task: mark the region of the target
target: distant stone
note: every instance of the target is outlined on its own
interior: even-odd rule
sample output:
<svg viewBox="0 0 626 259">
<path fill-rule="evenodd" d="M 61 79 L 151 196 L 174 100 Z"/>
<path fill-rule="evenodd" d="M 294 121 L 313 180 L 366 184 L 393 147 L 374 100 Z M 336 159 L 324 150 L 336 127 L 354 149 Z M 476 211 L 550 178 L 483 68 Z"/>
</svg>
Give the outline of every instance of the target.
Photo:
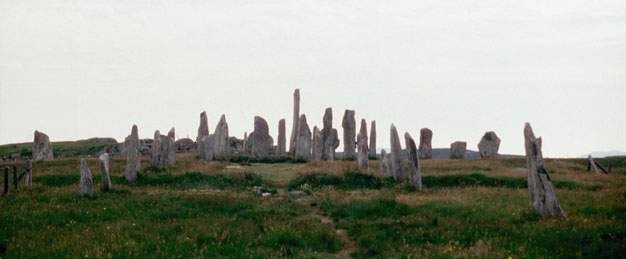
<svg viewBox="0 0 626 259">
<path fill-rule="evenodd" d="M 369 148 L 369 157 L 375 159 L 377 158 L 377 154 L 376 139 L 377 138 L 376 131 L 376 121 L 372 120 L 371 123 L 369 145 L 368 150 Z"/>
<path fill-rule="evenodd" d="M 323 145 L 322 154 L 322 159 L 325 160 L 330 161 L 334 160 L 334 140 L 335 139 L 331 138 L 333 129 L 332 126 L 333 115 L 332 114 L 332 107 L 326 108 L 323 118 L 323 128 L 321 129 Z M 332 158 L 329 157 L 332 156 Z"/>
<path fill-rule="evenodd" d="M 330 132 L 331 132 L 327 139 L 325 145 L 326 150 L 327 148 L 326 156 L 327 154 L 326 160 L 329 161 L 334 161 L 335 157 L 335 151 L 338 147 L 340 145 L 340 141 L 338 138 L 338 133 L 337 129 L 332 128 Z"/>
<path fill-rule="evenodd" d="M 420 131 L 419 155 L 419 158 L 425 159 L 429 159 L 432 158 L 432 139 L 433 133 L 430 129 L 426 128 L 422 128 Z"/>
<path fill-rule="evenodd" d="M 322 153 L 324 146 L 322 133 L 316 125 L 314 128 L 313 135 L 312 156 L 312 160 L 315 161 L 321 161 L 322 157 Z"/>
<path fill-rule="evenodd" d="M 357 165 L 362 169 L 367 169 L 368 167 L 368 159 L 369 155 L 368 146 L 367 124 L 365 119 L 363 119 L 362 118 L 359 132 L 357 136 L 358 141 L 357 142 L 358 152 L 357 161 Z"/>
<path fill-rule="evenodd" d="M 500 144 L 501 141 L 495 133 L 495 132 L 491 131 L 490 132 L 486 132 L 480 141 L 478 145 L 478 147 L 481 158 L 492 158 L 497 157 Z"/>
<path fill-rule="evenodd" d="M 290 191 L 289 190 L 288 195 L 293 196 L 300 196 L 305 195 L 307 194 L 303 191 Z"/>
<path fill-rule="evenodd" d="M 419 191 L 422 191 L 422 186 L 421 171 L 418 156 L 418 151 L 415 143 L 413 139 L 408 132 L 405 135 L 405 142 L 407 151 L 408 161 L 408 165 L 409 185 L 415 188 Z"/>
<path fill-rule="evenodd" d="M 176 150 L 177 150 L 175 142 L 175 129 L 174 127 L 168 132 L 167 139 L 165 145 L 165 152 L 168 164 L 173 166 L 176 162 Z"/>
<path fill-rule="evenodd" d="M 198 140 L 197 145 L 198 152 L 200 159 L 207 161 L 212 161 L 213 159 L 213 136 L 208 135 L 202 137 Z"/>
<path fill-rule="evenodd" d="M 78 195 L 81 196 L 88 196 L 93 197 L 93 183 L 91 173 L 89 169 L 85 160 L 81 158 L 80 176 L 80 180 L 78 190 Z"/>
<path fill-rule="evenodd" d="M 163 140 L 167 139 L 166 138 L 165 136 L 161 135 L 159 130 L 155 130 L 154 137 L 152 145 L 151 166 L 158 168 L 163 168 L 164 160 L 163 161 L 164 155 L 163 153 L 164 149 L 164 145 Z"/>
<path fill-rule="evenodd" d="M 175 141 L 176 151 L 177 152 L 189 152 L 193 150 L 194 148 L 195 145 L 197 150 L 197 147 L 193 140 L 189 138 L 182 138 Z"/>
<path fill-rule="evenodd" d="M 133 125 L 131 133 L 125 140 L 124 145 L 127 161 L 125 173 L 125 177 L 127 181 L 132 182 L 137 179 L 137 173 L 141 171 L 141 160 L 140 162 L 141 156 L 139 150 L 139 144 L 138 129 L 136 125 Z"/>
<path fill-rule="evenodd" d="M 356 143 L 355 144 L 356 132 L 356 127 L 355 110 L 345 110 L 344 116 L 342 121 L 344 150 L 344 159 L 349 160 L 354 160 L 356 155 L 355 149 Z"/>
<path fill-rule="evenodd" d="M 109 191 L 112 187 L 112 184 L 110 179 L 109 168 L 109 155 L 106 153 L 99 155 L 99 160 L 101 171 L 101 190 L 105 192 Z"/>
<path fill-rule="evenodd" d="M 91 138 L 84 140 L 83 140 L 79 142 L 90 143 L 118 143 L 116 142 L 118 141 L 113 138 L 102 138 L 94 137 L 96 138 Z"/>
<path fill-rule="evenodd" d="M 541 215 L 548 215 L 566 218 L 566 216 L 555 193 L 554 187 L 546 169 L 542 155 L 542 138 L 536 138 L 529 123 L 527 122 L 524 129 L 525 145 L 526 158 L 528 173 L 528 180 L 527 178 L 531 209 L 535 212 Z"/>
<path fill-rule="evenodd" d="M 296 147 L 297 137 L 299 134 L 299 128 L 298 126 L 300 118 L 300 113 L 299 115 L 300 107 L 300 91 L 301 90 L 297 89 L 294 91 L 293 98 L 294 102 L 293 113 L 293 119 L 291 135 L 289 147 L 289 152 L 293 155 L 295 155 Z"/>
<path fill-rule="evenodd" d="M 36 130 L 34 134 L 33 153 L 32 154 L 33 160 L 37 161 L 44 160 L 49 160 L 53 159 L 53 152 L 52 145 L 47 135 L 43 133 Z"/>
<path fill-rule="evenodd" d="M 285 123 L 286 123 L 285 119 L 281 119 L 280 121 L 279 119 L 278 131 L 278 135 L 277 146 L 278 144 L 277 152 L 279 156 L 283 156 L 286 155 L 286 131 L 285 133 L 286 128 Z"/>
<path fill-rule="evenodd" d="M 385 149 L 383 149 L 381 150 L 380 167 L 380 171 L 382 175 L 386 175 L 389 174 L 389 168 L 387 155 Z"/>
<path fill-rule="evenodd" d="M 228 125 L 226 122 L 225 115 L 222 115 L 218 124 L 214 132 L 213 139 L 213 155 L 214 159 L 222 160 L 227 159 L 230 153 L 230 143 L 229 138 Z"/>
<path fill-rule="evenodd" d="M 200 114 L 200 123 L 197 136 L 196 141 L 199 141 L 202 137 L 209 136 L 208 119 L 205 111 Z"/>
<path fill-rule="evenodd" d="M 453 143 L 452 142 L 450 149 L 450 158 L 453 159 L 463 159 L 465 156 L 467 143 L 465 142 L 458 141 Z"/>
<path fill-rule="evenodd" d="M 392 123 L 390 130 L 391 153 L 392 163 L 393 176 L 396 181 L 402 181 L 405 179 L 404 168 L 404 164 L 402 154 L 402 150 L 399 138 L 396 127 Z"/>
<path fill-rule="evenodd" d="M 249 140 L 249 136 L 248 136 L 247 132 L 244 132 L 243 145 L 243 154 L 248 154 L 250 152 L 251 148 L 251 144 Z"/>
<path fill-rule="evenodd" d="M 258 160 L 263 159 L 268 157 L 269 155 L 271 144 L 271 138 L 269 134 L 269 127 L 265 119 L 256 115 L 254 118 L 254 132 L 250 134 L 249 138 L 251 139 L 251 150 L 254 158 Z"/>
<path fill-rule="evenodd" d="M 299 121 L 299 134 L 297 138 L 296 148 L 296 152 L 295 156 L 297 160 L 311 160 L 312 142 L 311 136 L 312 134 L 307 122 L 306 115 L 302 114 Z"/>
</svg>

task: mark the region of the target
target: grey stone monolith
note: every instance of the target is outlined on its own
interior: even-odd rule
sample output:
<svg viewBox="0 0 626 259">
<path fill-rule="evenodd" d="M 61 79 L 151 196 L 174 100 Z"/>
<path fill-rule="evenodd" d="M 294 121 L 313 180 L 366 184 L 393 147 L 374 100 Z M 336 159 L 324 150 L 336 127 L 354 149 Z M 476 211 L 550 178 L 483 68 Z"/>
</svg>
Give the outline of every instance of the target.
<svg viewBox="0 0 626 259">
<path fill-rule="evenodd" d="M 357 136 L 357 145 L 358 149 L 357 160 L 357 165 L 362 169 L 367 169 L 368 167 L 368 159 L 369 155 L 368 146 L 367 123 L 365 119 L 363 119 L 362 118 L 359 132 Z"/>
<path fill-rule="evenodd" d="M 101 190 L 105 192 L 109 191 L 112 187 L 112 184 L 110 179 L 109 168 L 109 157 L 108 153 L 104 153 L 99 156 L 99 161 L 101 172 Z"/>
<path fill-rule="evenodd" d="M 152 146 L 151 163 L 152 166 L 158 168 L 163 168 L 164 161 L 163 160 L 164 156 L 163 151 L 164 151 L 163 144 L 164 136 L 160 134 L 160 130 L 156 130 L 154 134 L 153 142 Z"/>
<path fill-rule="evenodd" d="M 492 158 L 497 157 L 500 144 L 501 140 L 498 137 L 493 131 L 489 131 L 484 134 L 480 141 L 478 145 L 479 153 L 482 159 L 483 158 Z"/>
<path fill-rule="evenodd" d="M 328 145 L 326 146 L 327 150 L 327 155 L 326 160 L 329 161 L 334 161 L 336 155 L 335 152 L 338 147 L 339 147 L 340 143 L 340 141 L 338 137 L 338 133 L 337 129 L 332 128 L 330 136 L 328 139 Z"/>
<path fill-rule="evenodd" d="M 396 128 L 394 124 L 392 124 L 390 130 L 391 157 L 392 161 L 392 166 L 393 176 L 396 181 L 401 181 L 405 180 L 404 167 L 403 157 L 402 154 L 402 150 L 398 133 Z"/>
<path fill-rule="evenodd" d="M 289 145 L 289 152 L 293 155 L 295 155 L 296 147 L 297 137 L 299 134 L 299 128 L 298 126 L 300 118 L 300 91 L 301 90 L 297 89 L 294 91 L 293 98 L 294 102 L 293 113 L 293 119 L 291 135 Z"/>
<path fill-rule="evenodd" d="M 415 142 L 407 131 L 404 136 L 405 136 L 405 142 L 407 153 L 408 161 L 408 165 L 409 185 L 415 188 L 419 191 L 423 190 L 422 189 L 421 169 L 419 164 L 418 151 Z"/>
<path fill-rule="evenodd" d="M 420 131 L 419 153 L 419 158 L 424 159 L 428 159 L 432 158 L 432 138 L 433 134 L 432 130 L 431 130 L 427 128 L 422 128 Z"/>
<path fill-rule="evenodd" d="M 542 153 L 542 137 L 536 138 L 530 124 L 527 122 L 524 129 L 525 144 L 526 160 L 528 173 L 527 180 L 530 199 L 530 206 L 533 211 L 541 215 L 548 215 L 566 218 L 566 216 L 555 193 L 555 190 L 544 164 Z"/>
<path fill-rule="evenodd" d="M 93 195 L 93 182 L 91 173 L 89 169 L 85 160 L 81 158 L 80 176 L 80 180 L 78 190 L 78 195 L 81 196 L 88 196 L 92 197 Z"/>
<path fill-rule="evenodd" d="M 299 121 L 298 125 L 299 129 L 299 134 L 297 138 L 296 148 L 296 152 L 295 156 L 297 160 L 311 160 L 312 142 L 311 136 L 312 134 L 307 122 L 306 115 L 302 114 Z"/>
<path fill-rule="evenodd" d="M 198 132 L 197 136 L 196 141 L 199 141 L 202 137 L 209 136 L 208 119 L 205 111 L 203 111 L 200 115 L 200 124 L 198 128 Z"/>
<path fill-rule="evenodd" d="M 271 144 L 271 138 L 269 134 L 269 127 L 266 120 L 263 118 L 255 115 L 254 120 L 254 131 L 249 135 L 249 139 L 251 142 L 251 150 L 254 158 L 258 160 L 263 159 L 268 157 L 269 155 Z"/>
<path fill-rule="evenodd" d="M 230 146 L 228 125 L 226 121 L 225 115 L 222 115 L 219 122 L 216 127 L 213 136 L 213 158 L 218 160 L 222 160 L 227 159 L 230 153 Z"/>
<path fill-rule="evenodd" d="M 283 156 L 286 155 L 286 124 L 285 126 L 286 121 L 285 119 L 281 119 L 280 121 L 279 119 L 278 129 L 278 133 L 277 146 L 278 144 L 277 152 L 279 156 Z"/>
<path fill-rule="evenodd" d="M 450 147 L 450 158 L 453 159 L 464 159 L 466 151 L 467 144 L 466 142 L 456 141 L 457 142 L 453 142 Z"/>
<path fill-rule="evenodd" d="M 251 144 L 247 132 L 244 132 L 243 145 L 243 154 L 247 154 L 250 153 L 251 148 Z"/>
<path fill-rule="evenodd" d="M 322 157 L 323 145 L 323 138 L 322 133 L 317 126 L 315 126 L 313 132 L 312 156 L 312 161 L 321 161 Z"/>
<path fill-rule="evenodd" d="M 130 135 L 126 137 L 124 144 L 127 162 L 125 172 L 125 177 L 127 181 L 131 182 L 135 181 L 137 177 L 137 173 L 141 171 L 141 154 L 139 148 L 140 143 L 138 133 L 138 129 L 136 125 L 133 125 Z"/>
<path fill-rule="evenodd" d="M 387 154 L 384 148 L 381 150 L 380 165 L 380 170 L 381 174 L 385 176 L 388 174 L 389 174 L 389 168 Z"/>
<path fill-rule="evenodd" d="M 198 152 L 200 159 L 207 161 L 212 161 L 213 159 L 213 136 L 211 135 L 206 135 L 208 136 L 203 136 L 198 140 L 197 145 Z"/>
<path fill-rule="evenodd" d="M 48 136 L 44 133 L 36 130 L 34 133 L 34 139 L 32 153 L 32 159 L 36 161 L 45 160 L 49 160 L 53 159 L 53 152 L 52 145 L 50 141 Z"/>
<path fill-rule="evenodd" d="M 354 160 L 356 156 L 355 148 L 356 144 L 355 142 L 356 134 L 356 127 L 355 110 L 345 110 L 344 116 L 342 122 L 343 133 L 344 153 L 344 160 Z"/>
<path fill-rule="evenodd" d="M 376 121 L 372 120 L 374 121 L 371 121 L 371 126 L 369 134 L 370 136 L 368 150 L 369 148 L 369 158 L 375 159 L 377 158 L 377 154 L 376 139 L 377 138 L 376 131 Z"/>
<path fill-rule="evenodd" d="M 165 145 L 165 152 L 167 159 L 168 164 L 173 166 L 176 162 L 176 150 L 177 150 L 175 138 L 175 129 L 173 126 L 169 132 L 168 131 L 167 139 Z"/>
<path fill-rule="evenodd" d="M 323 119 L 323 127 L 321 131 L 322 133 L 323 142 L 322 159 L 328 161 L 334 161 L 336 147 L 337 149 L 339 140 L 336 131 L 333 127 L 333 121 L 332 108 L 326 108 L 325 113 Z"/>
<path fill-rule="evenodd" d="M 28 159 L 30 160 L 26 160 L 25 165 L 25 173 L 26 173 L 24 177 L 25 179 L 25 185 L 27 186 L 31 186 L 32 184 L 32 160 Z"/>
</svg>

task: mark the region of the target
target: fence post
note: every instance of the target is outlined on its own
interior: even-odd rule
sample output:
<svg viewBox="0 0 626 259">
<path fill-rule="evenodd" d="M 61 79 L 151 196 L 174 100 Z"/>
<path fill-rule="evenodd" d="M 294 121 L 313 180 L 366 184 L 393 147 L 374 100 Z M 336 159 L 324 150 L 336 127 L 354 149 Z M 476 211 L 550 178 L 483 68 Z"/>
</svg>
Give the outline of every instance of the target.
<svg viewBox="0 0 626 259">
<path fill-rule="evenodd" d="M 13 184 L 15 189 L 19 188 L 18 187 L 18 179 L 17 166 L 15 165 L 13 165 Z"/>
<path fill-rule="evenodd" d="M 6 195 L 8 194 L 9 188 L 9 168 L 7 167 L 5 167 L 4 174 L 4 190 L 3 194 Z"/>
</svg>

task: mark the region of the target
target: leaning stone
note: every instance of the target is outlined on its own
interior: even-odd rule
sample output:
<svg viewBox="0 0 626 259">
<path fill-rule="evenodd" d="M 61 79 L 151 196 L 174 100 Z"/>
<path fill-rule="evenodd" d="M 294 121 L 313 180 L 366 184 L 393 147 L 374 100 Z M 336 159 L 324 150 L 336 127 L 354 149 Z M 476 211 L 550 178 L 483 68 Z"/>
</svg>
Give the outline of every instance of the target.
<svg viewBox="0 0 626 259">
<path fill-rule="evenodd" d="M 465 142 L 458 141 L 453 143 L 452 142 L 450 149 L 450 158 L 453 159 L 463 159 L 465 155 L 467 143 Z"/>
<path fill-rule="evenodd" d="M 109 170 L 109 155 L 106 153 L 99 155 L 99 160 L 101 171 L 101 190 L 105 192 L 108 191 L 112 188 L 112 184 L 110 179 Z"/>
<path fill-rule="evenodd" d="M 371 123 L 369 144 L 368 150 L 369 148 L 369 158 L 375 159 L 377 158 L 376 135 L 376 121 L 372 120 Z"/>
<path fill-rule="evenodd" d="M 36 130 L 34 133 L 33 151 L 32 156 L 34 161 L 45 160 L 49 160 L 53 159 L 53 154 L 52 145 L 47 135 L 43 133 Z"/>
<path fill-rule="evenodd" d="M 285 123 L 286 123 L 285 119 L 281 119 L 280 121 L 279 119 L 278 132 L 278 138 L 277 143 L 278 147 L 277 151 L 279 156 L 283 156 L 286 155 L 286 142 Z"/>
<path fill-rule="evenodd" d="M 249 137 L 251 140 L 251 150 L 254 158 L 258 160 L 263 159 L 268 157 L 269 155 L 271 144 L 271 139 L 269 133 L 269 127 L 265 119 L 256 115 L 254 118 L 254 132 L 251 133 Z"/>
<path fill-rule="evenodd" d="M 220 160 L 227 159 L 230 153 L 230 143 L 229 138 L 228 125 L 226 122 L 225 115 L 222 115 L 218 124 L 214 132 L 213 139 L 213 155 L 214 159 Z"/>
<path fill-rule="evenodd" d="M 500 144 L 501 141 L 495 133 L 495 132 L 491 131 L 490 132 L 486 132 L 479 142 L 478 147 L 481 158 L 492 158 L 497 157 Z"/>
<path fill-rule="evenodd" d="M 367 169 L 368 167 L 368 158 L 369 154 L 368 149 L 368 145 L 367 140 L 368 142 L 367 129 L 367 124 L 365 119 L 362 119 L 360 128 L 359 132 L 357 136 L 358 139 L 357 144 L 358 150 L 357 161 L 357 165 L 362 169 Z"/>
<path fill-rule="evenodd" d="M 433 133 L 430 129 L 426 128 L 422 128 L 420 131 L 419 155 L 419 158 L 425 159 L 429 159 L 432 158 L 432 139 Z"/>
<path fill-rule="evenodd" d="M 406 178 L 404 172 L 404 164 L 402 155 L 402 151 L 400 142 L 396 127 L 392 123 L 390 130 L 391 154 L 392 164 L 393 176 L 396 181 L 402 181 Z"/>
<path fill-rule="evenodd" d="M 381 150 L 380 171 L 382 175 L 386 175 L 389 174 L 389 168 L 387 156 L 385 149 L 383 149 Z"/>
<path fill-rule="evenodd" d="M 293 155 L 295 155 L 296 147 L 297 137 L 299 134 L 299 127 L 298 127 L 300 116 L 299 112 L 300 110 L 300 91 L 301 90 L 297 89 L 294 92 L 293 97 L 294 101 L 293 114 L 293 119 L 291 135 L 289 145 L 289 152 Z"/>
<path fill-rule="evenodd" d="M 311 131 L 307 123 L 306 115 L 302 114 L 300 117 L 299 126 L 299 134 L 297 138 L 296 148 L 296 152 L 295 156 L 297 160 L 310 160 L 311 158 L 312 143 L 311 136 Z"/>
<path fill-rule="evenodd" d="M 548 215 L 566 218 L 566 216 L 560 205 L 555 193 L 554 187 L 547 172 L 542 155 L 542 138 L 536 138 L 529 123 L 527 122 L 524 129 L 526 160 L 528 172 L 528 180 L 527 178 L 530 200 L 530 204 L 533 211 L 541 215 Z"/>
<path fill-rule="evenodd" d="M 163 140 L 162 135 L 161 135 L 159 130 L 156 130 L 154 134 L 154 140 L 153 138 L 152 149 L 151 164 L 153 167 L 160 168 L 158 169 L 163 168 Z"/>
<path fill-rule="evenodd" d="M 354 160 L 356 155 L 355 149 L 356 143 L 355 144 L 356 132 L 356 127 L 355 110 L 345 110 L 344 116 L 342 122 L 343 131 L 344 155 L 344 160 Z"/>
<path fill-rule="evenodd" d="M 169 165 L 174 165 L 176 162 L 176 153 L 175 134 L 175 128 L 173 127 L 168 133 L 165 145 L 165 152 L 167 160 Z"/>
<path fill-rule="evenodd" d="M 322 133 L 316 125 L 314 128 L 313 135 L 312 156 L 312 160 L 315 161 L 321 161 L 322 157 L 323 144 L 323 138 Z"/>
<path fill-rule="evenodd" d="M 413 139 L 408 132 L 405 135 L 405 142 L 407 151 L 408 161 L 408 166 L 409 184 L 413 187 L 420 191 L 422 190 L 421 170 L 418 157 L 416 145 Z"/>
<path fill-rule="evenodd" d="M 81 158 L 80 176 L 80 180 L 78 190 L 78 195 L 81 196 L 88 196 L 92 197 L 93 195 L 93 183 L 91 173 L 89 169 L 85 160 Z"/>
<path fill-rule="evenodd" d="M 137 177 L 137 173 L 141 171 L 141 156 L 139 150 L 140 144 L 138 134 L 138 129 L 136 125 L 133 125 L 132 130 L 130 135 L 126 137 L 124 144 L 124 149 L 125 147 L 126 153 L 127 163 L 125 173 L 125 177 L 127 181 L 131 182 L 135 181 Z"/>
</svg>

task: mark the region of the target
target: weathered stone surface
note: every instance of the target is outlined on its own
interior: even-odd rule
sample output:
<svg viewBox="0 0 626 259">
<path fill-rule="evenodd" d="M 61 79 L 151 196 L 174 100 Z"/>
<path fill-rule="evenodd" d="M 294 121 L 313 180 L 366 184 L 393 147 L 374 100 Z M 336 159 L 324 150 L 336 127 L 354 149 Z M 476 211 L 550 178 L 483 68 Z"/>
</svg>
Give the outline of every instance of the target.
<svg viewBox="0 0 626 259">
<path fill-rule="evenodd" d="M 292 130 L 289 145 L 289 152 L 293 155 L 295 155 L 296 147 L 297 137 L 299 134 L 299 127 L 300 113 L 299 115 L 300 107 L 300 91 L 301 90 L 297 89 L 294 92 L 293 96 L 294 102 L 293 115 L 293 119 Z"/>
<path fill-rule="evenodd" d="M 433 133 L 430 129 L 426 128 L 422 128 L 420 131 L 419 155 L 419 158 L 425 159 L 429 159 L 432 158 L 432 139 Z"/>
<path fill-rule="evenodd" d="M 168 133 L 165 145 L 165 151 L 164 153 L 166 156 L 168 164 L 173 165 L 176 163 L 176 148 L 177 150 L 175 143 L 175 128 L 173 127 Z"/>
<path fill-rule="evenodd" d="M 371 123 L 369 145 L 368 150 L 369 148 L 369 157 L 373 159 L 375 159 L 377 158 L 377 154 L 376 139 L 377 138 L 376 131 L 376 121 L 372 120 Z"/>
<path fill-rule="evenodd" d="M 405 178 L 404 170 L 404 166 L 402 154 L 402 150 L 399 138 L 396 127 L 392 123 L 390 130 L 391 157 L 392 159 L 392 167 L 394 179 L 397 181 L 403 181 Z"/>
<path fill-rule="evenodd" d="M 478 145 L 478 147 L 481 158 L 492 158 L 497 157 L 500 144 L 501 141 L 493 131 L 489 131 L 491 132 L 486 132 L 480 141 Z"/>
<path fill-rule="evenodd" d="M 316 125 L 314 128 L 313 135 L 312 156 L 312 160 L 315 161 L 321 161 L 322 157 L 323 145 L 323 138 L 322 133 Z"/>
<path fill-rule="evenodd" d="M 225 115 L 222 115 L 213 135 L 213 155 L 214 159 L 222 160 L 227 159 L 230 153 L 230 143 L 229 138 L 228 125 L 226 122 Z"/>
<path fill-rule="evenodd" d="M 167 138 L 166 137 L 162 135 L 161 135 L 159 130 L 155 130 L 152 146 L 151 165 L 154 167 L 159 168 L 163 168 L 164 160 L 164 156 L 163 152 L 164 150 L 164 145 L 163 140 Z"/>
<path fill-rule="evenodd" d="M 358 141 L 357 142 L 358 151 L 357 160 L 357 164 L 360 168 L 365 169 L 369 168 L 368 167 L 368 159 L 369 155 L 368 146 L 367 140 L 368 142 L 367 127 L 367 123 L 365 119 L 363 119 L 362 118 L 359 132 L 357 136 Z"/>
<path fill-rule="evenodd" d="M 249 138 L 247 132 L 244 132 L 243 147 L 243 154 L 248 154 L 250 152 L 251 148 L 251 141 L 250 143 Z"/>
<path fill-rule="evenodd" d="M 554 188 L 544 164 L 542 153 L 542 138 L 536 138 L 530 124 L 527 122 L 524 129 L 525 145 L 526 159 L 528 176 L 527 180 L 530 199 L 530 204 L 533 211 L 541 215 L 548 215 L 566 218 L 565 214 L 559 203 L 558 199 L 556 196 Z"/>
<path fill-rule="evenodd" d="M 345 110 L 344 116 L 342 121 L 344 150 L 344 159 L 349 160 L 354 160 L 356 155 L 355 148 L 356 145 L 355 141 L 356 135 L 356 127 L 355 110 Z"/>
<path fill-rule="evenodd" d="M 50 142 L 49 137 L 45 134 L 36 130 L 34 133 L 34 137 L 32 157 L 34 161 L 45 160 L 49 160 L 53 159 L 53 152 L 52 145 Z"/>
<path fill-rule="evenodd" d="M 193 140 L 189 138 L 182 138 L 175 141 L 176 151 L 177 152 L 189 152 L 193 150 L 194 148 L 197 149 L 197 147 Z"/>
<path fill-rule="evenodd" d="M 331 132 L 325 144 L 325 149 L 327 149 L 326 156 L 327 154 L 326 160 L 329 161 L 334 161 L 335 157 L 335 151 L 338 147 L 340 145 L 340 141 L 338 138 L 338 133 L 337 129 L 332 128 L 330 132 Z"/>
<path fill-rule="evenodd" d="M 239 139 L 233 136 L 231 136 L 229 137 L 230 153 L 228 154 L 233 155 L 238 155 L 243 154 L 243 139 Z"/>
<path fill-rule="evenodd" d="M 466 142 L 457 141 L 457 142 L 452 143 L 450 149 L 450 158 L 453 159 L 463 159 L 465 156 L 467 144 Z"/>
<path fill-rule="evenodd" d="M 299 160 L 310 160 L 311 158 L 312 143 L 311 134 L 312 134 L 307 122 L 306 115 L 302 114 L 299 121 L 299 134 L 297 138 L 296 148 L 296 152 L 295 157 Z"/>
<path fill-rule="evenodd" d="M 109 168 L 109 155 L 106 153 L 99 155 L 99 161 L 101 172 L 101 190 L 105 192 L 110 190 L 112 188 L 112 184 L 110 179 Z"/>
<path fill-rule="evenodd" d="M 198 142 L 202 137 L 209 136 L 208 119 L 205 111 L 203 111 L 200 115 L 200 124 L 198 130 L 197 139 L 196 137 L 196 142 Z"/>
<path fill-rule="evenodd" d="M 271 138 L 269 134 L 269 127 L 265 119 L 259 116 L 255 116 L 254 121 L 254 132 L 250 134 L 249 138 L 251 139 L 251 150 L 253 155 L 255 159 L 259 160 L 268 157 L 269 155 L 271 144 Z"/>
<path fill-rule="evenodd" d="M 81 158 L 80 176 L 80 180 L 78 190 L 78 195 L 81 196 L 88 196 L 92 197 L 93 195 L 93 183 L 91 173 L 89 169 L 85 160 Z"/>
<path fill-rule="evenodd" d="M 278 130 L 278 137 L 277 144 L 278 146 L 277 151 L 278 155 L 282 156 L 286 155 L 286 131 L 285 133 L 286 128 L 285 123 L 286 123 L 285 119 L 281 119 L 280 121 L 279 119 Z"/>
<path fill-rule="evenodd" d="M 386 175 L 389 174 L 389 168 L 387 154 L 384 148 L 381 150 L 380 167 L 380 171 L 382 175 Z"/>
<path fill-rule="evenodd" d="M 25 169 L 26 173 L 24 177 L 25 179 L 25 186 L 31 186 L 32 184 L 32 162 L 31 160 L 27 160 L 25 163 Z"/>
<path fill-rule="evenodd" d="M 213 136 L 209 135 L 201 137 L 198 141 L 197 146 L 198 152 L 200 159 L 207 161 L 209 161 L 213 160 Z"/>
<path fill-rule="evenodd" d="M 141 171 L 141 162 L 140 160 L 141 156 L 139 150 L 139 146 L 140 144 L 138 134 L 138 129 L 136 125 L 133 125 L 132 130 L 130 135 L 126 137 L 124 144 L 125 154 L 126 152 L 127 163 L 125 173 L 125 177 L 127 181 L 131 182 L 135 181 L 137 177 L 137 173 Z"/>
<path fill-rule="evenodd" d="M 332 108 L 326 108 L 323 118 L 323 127 L 321 131 L 322 135 L 323 146 L 322 153 L 322 160 L 333 161 L 334 159 L 334 144 L 335 140 L 332 137 L 332 130 L 333 132 L 332 123 L 333 121 Z"/>
<path fill-rule="evenodd" d="M 413 139 L 408 132 L 405 135 L 405 142 L 407 151 L 408 161 L 408 166 L 409 184 L 413 187 L 420 191 L 422 190 L 422 186 L 421 171 L 418 156 L 418 151 L 415 143 Z"/>
</svg>

